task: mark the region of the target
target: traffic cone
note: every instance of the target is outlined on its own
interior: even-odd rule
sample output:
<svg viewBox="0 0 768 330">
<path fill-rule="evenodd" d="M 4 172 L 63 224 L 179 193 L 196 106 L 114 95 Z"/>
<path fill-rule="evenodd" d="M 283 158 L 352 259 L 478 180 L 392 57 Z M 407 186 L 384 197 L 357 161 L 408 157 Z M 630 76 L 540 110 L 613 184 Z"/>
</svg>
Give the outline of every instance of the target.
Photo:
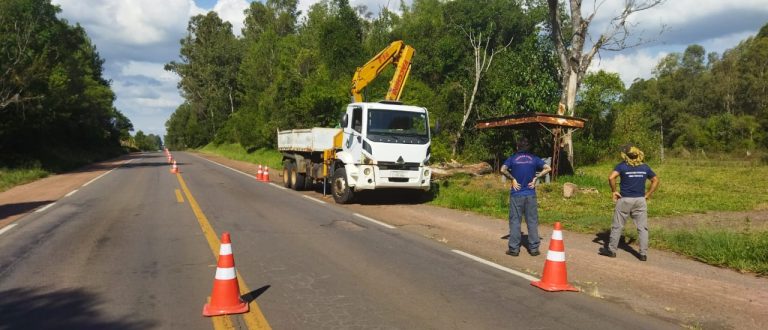
<svg viewBox="0 0 768 330">
<path fill-rule="evenodd" d="M 171 173 L 179 173 L 178 167 L 175 159 L 174 161 L 173 159 L 172 164 Z"/>
<path fill-rule="evenodd" d="M 256 179 L 259 181 L 263 181 L 263 175 L 262 166 L 263 165 L 259 164 L 257 172 Z"/>
<path fill-rule="evenodd" d="M 550 242 L 549 250 L 548 250 L 542 277 L 540 281 L 534 281 L 530 283 L 546 291 L 579 291 L 576 288 L 568 284 L 563 238 L 560 222 L 556 222 L 554 228 Z"/>
<path fill-rule="evenodd" d="M 262 179 L 261 181 L 267 182 L 271 181 L 269 179 L 269 170 L 268 166 L 265 166 L 265 168 L 262 174 Z"/>
<path fill-rule="evenodd" d="M 249 312 L 249 306 L 247 302 L 243 301 L 240 297 L 239 285 L 237 280 L 234 259 L 232 252 L 230 235 L 227 231 L 222 234 L 219 257 L 212 291 L 210 301 L 204 305 L 202 314 L 205 316 L 215 316 L 229 314 L 237 314 Z"/>
<path fill-rule="evenodd" d="M 168 163 L 171 164 L 173 159 L 173 157 L 169 154 L 168 153 L 167 160 L 168 158 Z"/>
</svg>

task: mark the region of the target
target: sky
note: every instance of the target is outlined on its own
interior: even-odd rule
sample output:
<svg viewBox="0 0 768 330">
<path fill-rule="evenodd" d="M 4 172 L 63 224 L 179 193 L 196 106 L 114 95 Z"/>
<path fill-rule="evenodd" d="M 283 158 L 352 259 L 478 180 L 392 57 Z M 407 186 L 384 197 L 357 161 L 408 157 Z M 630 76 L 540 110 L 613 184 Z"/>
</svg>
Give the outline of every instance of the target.
<svg viewBox="0 0 768 330">
<path fill-rule="evenodd" d="M 177 89 L 179 77 L 162 69 L 166 63 L 179 60 L 180 39 L 184 37 L 190 17 L 213 10 L 233 25 L 235 33 L 239 34 L 243 25 L 244 11 L 252 0 L 51 0 L 63 10 L 59 15 L 71 24 L 78 23 L 84 27 L 104 61 L 104 77 L 110 81 L 117 98 L 114 106 L 130 119 L 136 132 L 140 130 L 146 134 L 165 135 L 165 123 L 173 112 L 183 101 Z M 741 41 L 756 34 L 760 27 L 768 22 L 768 0 L 668 0 L 664 4 L 633 16 L 631 31 L 648 41 L 634 47 L 618 52 L 603 52 L 593 60 L 591 69 L 617 72 L 627 87 L 637 78 L 651 78 L 653 68 L 662 57 L 674 52 L 683 52 L 689 44 L 701 44 L 706 51 L 720 53 L 734 47 Z M 595 36 L 605 31 L 611 18 L 619 13 L 624 0 L 598 0 L 599 6 L 589 32 Z M 387 6 L 394 11 L 398 10 L 400 0 L 349 0 L 352 5 L 365 5 L 374 13 Z M 583 2 L 582 13 L 586 16 L 595 11 L 593 1 L 587 0 Z M 306 12 L 316 0 L 299 0 L 299 10 Z"/>
</svg>

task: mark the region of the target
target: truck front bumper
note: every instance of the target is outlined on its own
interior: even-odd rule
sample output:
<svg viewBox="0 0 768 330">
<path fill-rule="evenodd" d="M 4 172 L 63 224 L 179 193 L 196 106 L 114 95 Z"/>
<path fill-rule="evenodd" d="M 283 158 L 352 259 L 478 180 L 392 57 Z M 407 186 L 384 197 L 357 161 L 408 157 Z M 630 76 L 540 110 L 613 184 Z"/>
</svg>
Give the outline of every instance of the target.
<svg viewBox="0 0 768 330">
<path fill-rule="evenodd" d="M 432 172 L 430 168 L 426 166 L 421 166 L 416 170 L 384 170 L 380 169 L 375 165 L 358 165 L 354 174 L 349 171 L 350 177 L 349 183 L 354 182 L 354 187 L 355 191 L 388 188 L 413 189 L 418 189 L 426 191 L 430 189 L 431 176 Z"/>
</svg>

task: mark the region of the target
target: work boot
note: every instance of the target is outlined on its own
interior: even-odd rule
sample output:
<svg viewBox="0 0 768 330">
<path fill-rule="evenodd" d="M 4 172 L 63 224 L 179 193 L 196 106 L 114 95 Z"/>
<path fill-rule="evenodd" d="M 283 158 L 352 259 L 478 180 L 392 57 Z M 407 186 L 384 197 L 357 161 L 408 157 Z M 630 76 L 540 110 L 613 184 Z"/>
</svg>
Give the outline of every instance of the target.
<svg viewBox="0 0 768 330">
<path fill-rule="evenodd" d="M 609 257 L 614 258 L 616 257 L 616 253 L 606 248 L 600 248 L 599 253 L 601 255 Z"/>
<path fill-rule="evenodd" d="M 519 251 L 507 250 L 506 253 L 507 255 L 514 256 L 519 256 Z"/>
<path fill-rule="evenodd" d="M 540 251 L 537 249 L 532 249 L 534 250 L 530 250 L 529 253 L 532 256 L 536 256 L 540 255 Z"/>
<path fill-rule="evenodd" d="M 645 255 L 640 255 L 639 260 L 642 261 L 647 261 L 647 256 Z"/>
</svg>

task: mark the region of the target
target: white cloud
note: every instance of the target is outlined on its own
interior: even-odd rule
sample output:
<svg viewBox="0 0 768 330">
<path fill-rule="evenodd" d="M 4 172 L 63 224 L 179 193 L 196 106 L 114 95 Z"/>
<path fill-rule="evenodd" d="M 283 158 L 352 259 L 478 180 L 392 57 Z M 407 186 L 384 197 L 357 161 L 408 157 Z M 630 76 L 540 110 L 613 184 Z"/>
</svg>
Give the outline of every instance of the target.
<svg viewBox="0 0 768 330">
<path fill-rule="evenodd" d="M 79 22 L 86 27 L 91 39 L 108 41 L 114 43 L 140 46 L 159 43 L 167 40 L 172 36 L 185 29 L 187 20 L 193 13 L 202 11 L 190 0 L 166 0 L 162 1 L 148 0 L 114 1 L 92 0 L 53 0 L 52 3 L 60 5 L 63 9 L 63 16 L 74 22 Z"/>
<path fill-rule="evenodd" d="M 239 36 L 244 25 L 245 16 L 244 11 L 250 6 L 250 2 L 245 0 L 219 0 L 213 9 L 224 20 L 230 22 L 233 26 L 233 33 Z"/>
<path fill-rule="evenodd" d="M 651 72 L 661 58 L 668 54 L 665 52 L 657 52 L 653 53 L 641 50 L 633 53 L 621 54 L 608 58 L 596 59 L 591 63 L 590 71 L 596 71 L 601 69 L 608 72 L 615 72 L 619 74 L 627 89 L 636 78 L 647 79 L 651 77 Z"/>
</svg>

